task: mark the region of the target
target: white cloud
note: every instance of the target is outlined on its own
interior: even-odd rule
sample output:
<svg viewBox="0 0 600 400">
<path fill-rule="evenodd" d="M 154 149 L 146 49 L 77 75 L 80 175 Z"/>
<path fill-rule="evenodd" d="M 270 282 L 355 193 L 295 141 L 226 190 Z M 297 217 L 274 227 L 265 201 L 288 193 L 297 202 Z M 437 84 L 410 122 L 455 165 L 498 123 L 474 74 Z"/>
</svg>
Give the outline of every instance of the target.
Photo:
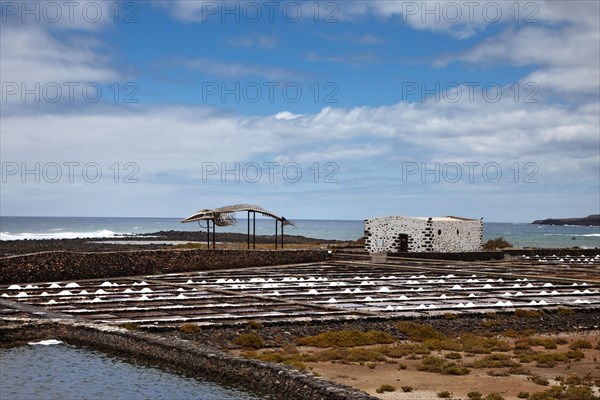
<svg viewBox="0 0 600 400">
<path fill-rule="evenodd" d="M 579 66 L 577 67 L 561 67 L 541 69 L 533 72 L 524 78 L 522 82 L 535 82 L 541 90 L 548 91 L 556 93 L 597 96 L 600 91 L 600 71 L 597 67 L 591 66 Z"/>
<path fill-rule="evenodd" d="M 289 70 L 281 68 L 261 66 L 257 65 L 251 65 L 240 63 L 228 63 L 206 58 L 199 58 L 187 61 L 183 65 L 187 68 L 201 71 L 216 76 L 228 78 L 253 77 L 259 77 L 275 81 L 298 78 L 299 73 Z"/>
<path fill-rule="evenodd" d="M 512 65 L 532 67 L 536 69 L 521 79 L 522 83 L 532 82 L 538 86 L 541 94 L 547 98 L 553 95 L 564 95 L 569 96 L 580 95 L 597 97 L 600 87 L 600 48 L 598 44 L 600 40 L 599 2 L 560 2 L 540 2 L 538 18 L 547 23 L 527 24 L 517 27 L 509 27 L 497 35 L 489 37 L 472 48 L 460 53 L 441 56 L 434 62 L 435 66 L 442 67 L 452 62 L 462 62 L 484 66 Z"/>
<path fill-rule="evenodd" d="M 259 34 L 253 34 L 255 35 L 243 36 L 238 36 L 229 38 L 225 43 L 229 45 L 235 47 L 248 47 L 260 49 L 274 49 L 278 44 L 278 39 L 274 36 L 270 36 Z"/>
<path fill-rule="evenodd" d="M 394 19 L 395 22 L 408 25 L 414 29 L 449 34 L 460 39 L 469 38 L 497 24 L 534 26 L 540 23 L 567 23 L 575 25 L 597 26 L 599 7 L 598 2 L 583 0 L 564 1 L 546 0 L 515 2 L 488 0 L 472 2 L 463 1 L 415 0 L 368 0 L 350 0 L 341 2 L 319 2 L 318 23 L 322 23 L 328 18 L 337 21 L 350 21 L 372 16 L 387 19 Z M 211 21 L 234 22 L 236 17 L 239 21 L 250 22 L 255 13 L 245 12 L 243 3 L 232 0 L 218 2 L 202 0 L 193 1 L 176 0 L 157 3 L 168 10 L 173 17 L 184 22 L 206 22 Z M 255 6 L 262 10 L 260 20 L 269 21 L 287 22 L 283 3 L 271 3 L 270 7 L 259 2 L 250 2 L 254 11 Z M 302 19 L 307 22 L 315 21 L 315 5 L 311 2 L 296 3 L 301 9 Z M 229 9 L 229 14 L 224 11 Z"/>
<path fill-rule="evenodd" d="M 97 197 L 107 198 L 106 204 L 125 204 L 130 215 L 161 215 L 160 207 L 152 205 L 133 206 L 150 198 L 168 207 L 194 208 L 200 197 L 205 200 L 230 198 L 244 201 L 269 190 L 280 200 L 290 193 L 303 197 L 321 196 L 329 190 L 342 191 L 351 203 L 362 190 L 374 191 L 380 181 L 394 193 L 406 192 L 405 186 L 394 189 L 389 185 L 403 185 L 398 180 L 401 162 L 433 163 L 440 162 L 498 162 L 506 173 L 514 163 L 532 162 L 539 166 L 538 179 L 547 186 L 526 186 L 527 190 L 537 193 L 548 191 L 548 184 L 561 187 L 577 197 L 576 204 L 587 204 L 591 195 L 581 192 L 598 180 L 598 132 L 600 108 L 598 103 L 568 108 L 538 104 L 524 106 L 507 101 L 503 103 L 452 104 L 434 103 L 400 104 L 378 107 L 326 108 L 317 113 L 284 118 L 279 116 L 251 117 L 219 113 L 203 107 L 141 106 L 131 109 L 99 109 L 71 114 L 55 114 L 2 116 L 2 144 L 0 152 L 3 162 L 27 163 L 30 169 L 34 163 L 94 162 L 100 165 L 106 178 L 100 186 L 78 180 L 75 185 L 64 182 L 53 185 L 25 185 L 12 178 L 3 187 L 3 210 L 10 214 L 22 210 L 34 210 L 37 202 L 56 206 L 53 210 L 63 210 L 64 194 L 69 193 L 80 213 L 108 213 L 98 210 Z M 340 168 L 337 185 L 316 185 L 312 181 L 290 186 L 279 179 L 273 184 L 243 186 L 219 183 L 205 184 L 201 181 L 204 162 L 232 168 L 235 162 L 295 162 L 307 165 L 336 162 Z M 112 183 L 112 167 L 116 161 L 122 166 L 129 161 L 139 166 L 139 184 L 111 186 L 105 191 L 100 189 Z M 462 193 L 472 193 L 469 205 L 480 201 L 483 195 L 475 189 L 478 185 L 468 185 Z M 443 195 L 449 188 L 435 186 L 436 193 Z M 509 183 L 507 189 L 519 197 L 518 189 Z M 504 189 L 494 184 L 493 188 L 496 193 Z"/>
<path fill-rule="evenodd" d="M 322 162 L 327 159 L 332 162 L 337 161 L 352 161 L 364 159 L 370 159 L 388 153 L 392 148 L 388 145 L 376 145 L 368 143 L 358 145 L 356 144 L 344 144 L 346 143 L 324 147 L 325 146 L 315 146 L 310 150 L 302 151 L 288 150 L 287 154 L 276 157 L 274 161 L 283 162 L 290 162 L 307 163 Z"/>
<path fill-rule="evenodd" d="M 295 119 L 302 116 L 302 115 L 292 113 L 288 111 L 284 111 L 277 113 L 275 116 L 276 119 L 285 120 L 290 120 Z"/>
<path fill-rule="evenodd" d="M 442 57 L 438 61 L 438 65 L 443 65 L 450 61 L 462 61 L 487 65 L 494 65 L 501 63 L 521 66 L 526 65 L 560 66 L 597 65 L 600 56 L 598 46 L 598 31 L 594 30 L 570 27 L 566 28 L 527 27 L 519 30 L 509 29 L 501 34 L 485 40 L 473 48 L 461 54 Z"/>
<path fill-rule="evenodd" d="M 168 10 L 169 13 L 176 19 L 187 22 L 205 22 L 207 18 L 212 15 L 212 8 L 217 4 L 213 1 L 201 0 L 192 1 L 180 0 L 162 1 L 156 2 L 156 4 Z"/>
<path fill-rule="evenodd" d="M 33 0 L 23 0 L 18 2 L 3 2 L 2 7 L 2 21 L 3 29 L 7 26 L 15 28 L 37 26 L 43 29 L 70 30 L 94 32 L 119 23 L 136 23 L 139 16 L 139 6 L 133 2 L 112 2 L 88 0 L 82 0 L 74 2 L 52 1 L 45 2 Z"/>
<path fill-rule="evenodd" d="M 201 107 L 144 107 L 116 112 L 109 109 L 74 115 L 51 114 L 3 117 L 2 159 L 68 161 L 76 154 L 83 160 L 132 161 L 145 165 L 152 171 L 196 171 L 201 160 L 220 162 L 264 159 L 276 154 L 297 155 L 304 160 L 309 156 L 324 157 L 328 154 L 342 158 L 357 153 L 362 145 L 363 157 L 377 158 L 389 150 L 402 153 L 407 145 L 420 150 L 414 157 L 476 157 L 491 158 L 538 157 L 551 153 L 557 162 L 568 163 L 571 159 L 595 156 L 598 145 L 599 107 L 597 103 L 586 106 L 566 108 L 539 104 L 523 105 L 507 100 L 498 103 L 454 104 L 450 107 L 442 103 L 399 104 L 379 107 L 359 107 L 350 109 L 326 108 L 317 113 L 284 118 L 280 114 L 266 117 L 248 117 L 217 113 Z M 382 143 L 369 145 L 374 139 Z M 320 147 L 326 151 L 314 151 Z"/>
<path fill-rule="evenodd" d="M 102 44 L 95 40 L 80 34 L 59 39 L 40 27 L 31 26 L 16 28 L 12 26 L 4 26 L 0 38 L 0 45 L 2 49 L 2 56 L 0 60 L 3 82 L 31 83 L 38 82 L 44 83 L 57 82 L 61 84 L 65 82 L 102 82 L 113 81 L 119 79 L 119 73 L 111 67 L 109 58 L 99 54 L 98 49 Z"/>
</svg>

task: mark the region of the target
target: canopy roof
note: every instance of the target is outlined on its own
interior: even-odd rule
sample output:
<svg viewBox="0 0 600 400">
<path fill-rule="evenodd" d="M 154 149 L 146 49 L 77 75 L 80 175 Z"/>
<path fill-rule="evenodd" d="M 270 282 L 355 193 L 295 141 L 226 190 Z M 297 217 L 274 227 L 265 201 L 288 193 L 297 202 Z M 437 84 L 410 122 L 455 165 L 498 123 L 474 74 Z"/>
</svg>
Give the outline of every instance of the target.
<svg viewBox="0 0 600 400">
<path fill-rule="evenodd" d="M 243 212 L 245 211 L 258 213 L 275 219 L 282 222 L 285 225 L 290 225 L 295 226 L 292 221 L 288 221 L 284 216 L 278 216 L 272 212 L 256 205 L 245 204 L 234 205 L 226 206 L 210 210 L 211 209 L 203 209 L 188 217 L 180 221 L 183 223 L 193 222 L 203 220 L 212 220 L 216 226 L 228 226 L 235 225 L 237 221 L 235 217 L 235 212 Z"/>
</svg>

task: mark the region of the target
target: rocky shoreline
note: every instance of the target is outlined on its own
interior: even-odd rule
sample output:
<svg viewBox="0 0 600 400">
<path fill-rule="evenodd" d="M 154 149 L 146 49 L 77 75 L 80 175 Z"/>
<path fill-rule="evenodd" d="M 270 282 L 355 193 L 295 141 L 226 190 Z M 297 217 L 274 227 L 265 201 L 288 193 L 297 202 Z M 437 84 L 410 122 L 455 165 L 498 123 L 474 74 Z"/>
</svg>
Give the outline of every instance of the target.
<svg viewBox="0 0 600 400">
<path fill-rule="evenodd" d="M 586 217 L 580 218 L 550 218 L 542 220 L 536 220 L 532 222 L 532 224 L 547 225 L 567 225 L 590 226 L 600 226 L 600 214 L 596 214 L 594 215 L 590 215 Z"/>
<path fill-rule="evenodd" d="M 148 250 L 174 248 L 168 242 L 174 241 L 197 242 L 206 243 L 206 232 L 168 231 L 159 231 L 159 232 L 135 235 L 125 235 L 107 238 L 48 239 L 36 239 L 0 241 L 0 257 L 41 252 L 56 251 L 101 252 L 136 250 L 143 249 Z M 302 236 L 285 235 L 284 244 L 298 244 L 317 245 L 321 244 L 340 245 L 348 242 L 309 238 Z M 217 242 L 226 243 L 247 243 L 247 235 L 240 233 L 217 233 L 215 237 Z M 275 240 L 274 235 L 256 235 L 256 244 L 274 244 Z M 124 242 L 124 244 L 116 244 L 112 242 Z M 138 240 L 141 244 L 132 244 Z M 147 241 L 156 242 L 148 245 Z M 157 243 L 164 240 L 165 244 Z"/>
</svg>

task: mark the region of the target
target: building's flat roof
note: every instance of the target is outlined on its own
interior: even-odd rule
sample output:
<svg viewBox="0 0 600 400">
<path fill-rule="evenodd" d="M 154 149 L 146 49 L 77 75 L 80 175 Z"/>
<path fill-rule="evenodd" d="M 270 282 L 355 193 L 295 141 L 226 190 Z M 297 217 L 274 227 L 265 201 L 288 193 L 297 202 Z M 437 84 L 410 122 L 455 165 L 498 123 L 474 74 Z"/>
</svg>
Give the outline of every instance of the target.
<svg viewBox="0 0 600 400">
<path fill-rule="evenodd" d="M 452 216 L 432 217 L 421 217 L 407 216 L 395 215 L 393 216 L 380 217 L 368 218 L 369 219 L 377 219 L 393 217 L 398 217 L 414 219 L 423 220 L 427 220 L 431 219 L 433 221 L 480 221 L 476 219 Z"/>
</svg>

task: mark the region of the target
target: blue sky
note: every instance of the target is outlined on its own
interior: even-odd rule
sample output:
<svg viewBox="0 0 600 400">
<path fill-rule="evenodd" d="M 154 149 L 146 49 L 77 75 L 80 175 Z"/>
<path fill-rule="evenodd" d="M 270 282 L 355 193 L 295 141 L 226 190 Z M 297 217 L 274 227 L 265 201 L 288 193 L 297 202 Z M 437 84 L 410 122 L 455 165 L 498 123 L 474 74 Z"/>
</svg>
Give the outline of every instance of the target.
<svg viewBox="0 0 600 400">
<path fill-rule="evenodd" d="M 255 203 L 291 218 L 360 219 L 383 215 L 457 215 L 495 221 L 517 222 L 549 217 L 582 216 L 600 212 L 600 9 L 597 1 L 448 2 L 428 1 L 337 1 L 311 2 L 191 1 L 152 1 L 2 2 L 0 32 L 2 194 L 1 215 L 181 217 L 200 209 L 238 203 Z"/>
</svg>

